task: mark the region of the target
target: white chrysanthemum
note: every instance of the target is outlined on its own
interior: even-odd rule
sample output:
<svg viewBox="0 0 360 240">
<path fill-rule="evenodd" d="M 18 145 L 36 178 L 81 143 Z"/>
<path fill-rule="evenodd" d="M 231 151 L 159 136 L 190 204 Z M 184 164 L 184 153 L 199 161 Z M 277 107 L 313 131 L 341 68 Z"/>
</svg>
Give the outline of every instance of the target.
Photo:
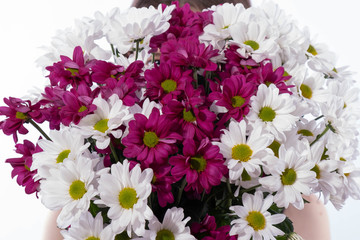
<svg viewBox="0 0 360 240">
<path fill-rule="evenodd" d="M 317 43 L 316 44 L 316 40 L 312 39 L 311 39 L 306 53 L 309 59 L 308 60 L 308 66 L 313 70 L 322 73 L 326 73 L 330 72 L 334 69 L 336 57 L 334 53 L 329 51 L 327 46 L 325 44 Z M 305 34 L 309 34 L 306 29 Z"/>
<path fill-rule="evenodd" d="M 322 158 L 325 149 L 322 143 L 317 143 L 312 146 L 310 151 L 309 160 L 315 163 L 315 166 L 311 169 L 316 173 L 316 177 L 318 180 L 318 185 L 315 187 L 313 187 L 313 193 L 322 193 L 324 197 L 324 203 L 327 203 L 331 195 L 335 195 L 337 191 L 341 186 L 342 182 L 341 181 L 340 176 L 336 171 L 339 165 L 337 161 L 328 159 L 324 160 Z"/>
<path fill-rule="evenodd" d="M 187 222 L 190 220 L 190 216 L 184 219 L 184 212 L 182 208 L 173 207 L 173 208 L 167 210 L 163 219 L 162 223 L 154 216 L 150 221 L 148 226 L 149 230 L 146 230 L 144 235 L 140 238 L 136 238 L 135 240 L 145 239 L 148 240 L 167 239 L 182 240 L 180 239 L 187 240 L 193 240 L 197 239 L 190 233 L 190 228 L 186 226 Z"/>
<path fill-rule="evenodd" d="M 297 85 L 299 94 L 301 95 L 311 109 L 314 109 L 310 112 L 315 116 L 318 115 L 319 109 L 317 102 L 321 102 L 321 101 L 323 97 L 323 92 L 322 92 L 325 82 L 325 80 L 323 74 L 321 74 L 317 73 L 310 76 L 306 76 L 301 83 L 302 84 L 298 86 Z"/>
<path fill-rule="evenodd" d="M 241 4 L 235 4 L 225 3 L 217 6 L 213 6 L 210 10 L 214 12 L 212 14 L 213 19 L 213 23 L 206 25 L 204 29 L 204 33 L 200 36 L 200 40 L 210 43 L 218 49 L 223 49 L 225 45 L 226 40 L 230 38 L 229 28 L 238 22 L 241 15 L 245 10 L 244 6 Z"/>
<path fill-rule="evenodd" d="M 272 32 L 278 32 L 279 34 L 276 40 L 280 47 L 280 51 L 279 53 L 281 61 L 273 61 L 273 67 L 279 67 L 282 65 L 289 66 L 287 65 L 301 64 L 305 63 L 306 59 L 305 53 L 309 45 L 309 41 L 308 39 L 299 28 L 294 20 L 281 9 L 277 4 L 272 1 L 264 1 L 261 5 L 260 12 L 264 14 L 271 28 L 273 29 Z"/>
<path fill-rule="evenodd" d="M 81 120 L 77 126 L 81 129 L 80 130 L 81 134 L 85 137 L 93 137 L 96 141 L 96 146 L 100 149 L 104 149 L 109 146 L 110 142 L 110 138 L 109 134 L 113 135 L 116 138 L 121 138 L 123 133 L 122 130 L 118 129 L 122 124 L 126 124 L 133 116 L 129 111 L 129 107 L 125 106 L 122 101 L 115 93 L 107 101 L 100 97 L 100 96 L 93 100 L 93 104 L 97 106 L 97 108 L 93 114 L 88 115 Z"/>
<path fill-rule="evenodd" d="M 344 194 L 343 199 L 345 199 L 350 196 L 351 197 L 355 199 L 360 199 L 360 168 L 355 165 L 355 164 L 350 162 L 350 163 L 346 162 L 343 166 L 338 169 L 339 173 L 342 175 L 343 181 L 343 188 L 342 188 L 344 191 L 343 196 Z"/>
<path fill-rule="evenodd" d="M 164 32 L 168 29 L 170 25 L 168 21 L 171 17 L 171 13 L 175 7 L 175 5 L 168 6 L 163 12 L 161 4 L 156 10 L 152 5 L 148 8 L 138 8 L 132 7 L 126 12 L 121 14 L 118 9 L 116 16 L 112 20 L 110 24 L 110 30 L 107 35 L 108 41 L 116 46 L 120 53 L 124 54 L 130 50 L 133 46 L 135 41 L 143 42 L 145 38 L 149 39 L 153 36 L 158 35 Z"/>
<path fill-rule="evenodd" d="M 260 166 L 263 164 L 264 159 L 272 155 L 271 150 L 267 148 L 273 140 L 273 136 L 271 134 L 263 132 L 262 127 L 256 127 L 249 133 L 246 132 L 250 129 L 249 128 L 243 119 L 241 122 L 231 121 L 228 130 L 223 130 L 224 132 L 220 137 L 220 142 L 216 142 L 212 143 L 219 146 L 220 150 L 226 160 L 225 164 L 229 170 L 229 180 L 234 181 L 239 180 L 242 174 L 249 174 L 250 176 L 257 177 L 261 172 Z"/>
<path fill-rule="evenodd" d="M 57 219 L 57 225 L 61 228 L 65 228 L 72 224 L 73 222 L 78 220 L 82 213 L 88 210 L 90 205 L 90 201 L 97 193 L 97 192 L 93 185 L 93 181 L 96 173 L 93 171 L 94 161 L 91 159 L 81 157 L 75 161 L 64 161 L 62 165 L 57 169 L 50 169 L 50 176 L 46 179 L 40 181 L 40 190 L 41 200 L 44 205 L 51 210 L 61 210 L 61 211 Z"/>
<path fill-rule="evenodd" d="M 273 226 L 280 223 L 284 221 L 286 217 L 284 214 L 278 214 L 272 215 L 267 211 L 273 203 L 273 195 L 268 195 L 264 200 L 263 196 L 263 192 L 258 191 L 253 195 L 246 193 L 242 194 L 243 206 L 231 206 L 230 209 L 235 212 L 235 215 L 239 217 L 231 222 L 232 227 L 229 233 L 231 235 L 238 235 L 238 239 L 247 240 L 253 239 L 254 240 L 261 240 L 265 239 L 270 240 L 275 240 L 275 236 L 282 235 L 285 233 L 277 228 Z"/>
<path fill-rule="evenodd" d="M 279 52 L 279 47 L 275 40 L 275 36 L 271 35 L 273 34 L 268 31 L 272 29 L 266 21 L 254 21 L 250 20 L 247 22 L 239 22 L 236 24 L 229 27 L 229 31 L 233 40 L 230 41 L 230 44 L 234 44 L 239 46 L 237 52 L 244 57 L 248 57 L 251 56 L 256 62 L 260 62 L 265 59 L 277 59 Z"/>
<path fill-rule="evenodd" d="M 75 160 L 88 149 L 89 144 L 84 144 L 84 138 L 80 135 L 75 133 L 75 129 L 65 127 L 59 131 L 51 130 L 49 136 L 51 140 L 41 139 L 38 141 L 38 145 L 42 148 L 43 151 L 33 155 L 33 162 L 31 168 L 32 171 L 37 169 L 37 179 L 46 178 L 50 176 L 49 170 L 53 168 L 57 168 L 65 159 Z"/>
<path fill-rule="evenodd" d="M 72 223 L 70 228 L 67 230 L 62 230 L 61 233 L 65 240 L 113 240 L 112 236 L 111 231 L 107 231 L 110 229 L 104 229 L 103 220 L 101 212 L 97 214 L 95 218 L 89 212 L 85 212 L 80 217 L 79 221 Z"/>
<path fill-rule="evenodd" d="M 299 117 L 295 115 L 293 115 L 296 109 L 296 104 L 288 93 L 279 94 L 279 89 L 272 83 L 268 88 L 265 84 L 261 84 L 258 89 L 256 96 L 251 97 L 251 109 L 247 117 L 247 118 L 251 124 L 259 124 L 263 128 L 274 134 L 276 139 L 285 139 L 284 131 L 290 131 L 295 124 Z"/>
<path fill-rule="evenodd" d="M 282 145 L 279 150 L 279 160 L 278 165 L 283 168 L 280 172 L 272 171 L 271 176 L 267 176 L 260 179 L 259 180 L 263 187 L 268 189 L 271 192 L 275 192 L 274 201 L 279 207 L 287 207 L 291 204 L 298 209 L 303 209 L 304 205 L 302 194 L 307 195 L 311 195 L 311 188 L 317 184 L 317 181 L 315 172 L 310 170 L 314 167 L 314 163 L 307 161 L 306 157 L 291 147 L 292 148 L 287 149 Z"/>
<path fill-rule="evenodd" d="M 101 177 L 100 175 L 98 190 L 100 194 L 100 199 L 95 201 L 96 204 L 103 204 L 109 207 L 108 216 L 112 222 L 111 226 L 114 233 L 122 233 L 125 229 L 130 237 L 133 230 L 139 237 L 145 233 L 145 220 L 149 220 L 153 215 L 152 210 L 147 205 L 147 200 L 152 190 L 151 184 L 153 173 L 149 168 L 141 172 L 140 165 L 136 165 L 130 172 L 130 164 L 128 160 L 124 160 L 123 164 L 119 163 L 111 165 L 111 173 L 102 172 Z"/>
<path fill-rule="evenodd" d="M 43 68 L 53 64 L 55 62 L 60 61 L 60 55 L 72 56 L 75 47 L 80 46 L 84 52 L 85 60 L 96 59 L 101 59 L 106 60 L 111 57 L 111 52 L 103 49 L 95 42 L 100 39 L 104 37 L 103 29 L 105 25 L 97 19 L 84 18 L 81 20 L 76 20 L 74 27 L 63 30 L 58 30 L 57 34 L 53 38 L 51 43 L 51 47 L 44 47 L 44 50 L 48 52 L 37 60 L 37 64 Z"/>
</svg>

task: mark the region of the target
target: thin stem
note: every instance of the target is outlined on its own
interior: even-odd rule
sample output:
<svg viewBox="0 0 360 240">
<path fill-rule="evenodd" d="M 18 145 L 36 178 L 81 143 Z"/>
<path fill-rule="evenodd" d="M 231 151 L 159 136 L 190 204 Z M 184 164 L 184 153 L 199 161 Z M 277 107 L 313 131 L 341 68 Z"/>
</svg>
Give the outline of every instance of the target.
<svg viewBox="0 0 360 240">
<path fill-rule="evenodd" d="M 38 124 L 31 119 L 28 119 L 27 122 L 28 122 L 38 130 L 44 138 L 50 141 L 52 141 L 48 135 L 44 132 Z"/>
<path fill-rule="evenodd" d="M 320 115 L 320 116 L 314 119 L 315 121 L 320 119 L 324 117 L 324 115 Z"/>
<path fill-rule="evenodd" d="M 324 130 L 321 134 L 317 135 L 316 139 L 312 142 L 310 143 L 310 147 L 317 142 L 320 138 L 324 136 L 329 129 L 333 129 L 333 128 L 330 123 L 328 124 L 327 124 L 325 129 Z"/>
<path fill-rule="evenodd" d="M 177 197 L 176 205 L 178 206 L 181 200 L 182 194 L 187 182 L 186 183 L 186 178 L 184 177 L 182 181 L 181 186 L 179 189 Z"/>
<path fill-rule="evenodd" d="M 136 40 L 136 50 L 135 61 L 138 59 L 139 47 L 140 40 Z"/>
<path fill-rule="evenodd" d="M 193 68 L 193 77 L 195 81 L 194 84 L 194 88 L 197 89 L 198 87 L 198 80 L 197 69 L 195 68 Z"/>
<path fill-rule="evenodd" d="M 228 206 L 229 208 L 232 204 L 232 200 L 233 194 L 230 184 L 229 179 L 226 179 L 226 184 L 228 193 L 229 193 L 228 202 Z"/>
<path fill-rule="evenodd" d="M 110 140 L 110 148 L 113 156 L 116 162 L 119 162 L 119 159 L 117 155 L 116 150 L 112 142 Z"/>
<path fill-rule="evenodd" d="M 250 188 L 241 190 L 240 193 L 242 194 L 238 194 L 241 195 L 243 194 L 241 193 L 248 192 L 249 192 L 258 188 L 261 187 L 261 184 L 259 184 Z"/>
</svg>

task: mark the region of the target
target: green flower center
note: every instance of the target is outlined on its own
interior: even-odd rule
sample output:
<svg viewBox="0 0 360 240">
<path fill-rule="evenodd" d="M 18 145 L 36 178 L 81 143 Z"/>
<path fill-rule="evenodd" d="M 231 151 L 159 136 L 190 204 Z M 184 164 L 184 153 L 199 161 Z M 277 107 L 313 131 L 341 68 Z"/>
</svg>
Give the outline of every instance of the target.
<svg viewBox="0 0 360 240">
<path fill-rule="evenodd" d="M 346 159 L 342 157 L 340 157 L 340 161 L 342 161 L 346 162 Z"/>
<path fill-rule="evenodd" d="M 319 179 L 320 179 L 320 169 L 318 165 L 316 163 L 315 166 L 310 170 L 313 171 L 316 173 L 316 178 Z"/>
<path fill-rule="evenodd" d="M 313 48 L 315 47 L 310 44 L 307 50 L 307 52 L 308 52 L 315 56 L 318 54 L 315 48 Z"/>
<path fill-rule="evenodd" d="M 283 185 L 293 185 L 295 182 L 297 178 L 297 175 L 295 170 L 291 168 L 287 168 L 282 174 L 281 176 L 281 180 Z"/>
<path fill-rule="evenodd" d="M 76 180 L 70 185 L 69 192 L 70 196 L 75 200 L 77 200 L 83 197 L 83 196 L 87 191 L 85 187 L 85 183 L 80 180 Z"/>
<path fill-rule="evenodd" d="M 81 106 L 78 111 L 80 113 L 88 109 L 87 108 L 86 106 L 85 106 Z"/>
<path fill-rule="evenodd" d="M 16 117 L 17 119 L 26 120 L 27 119 L 27 115 L 24 113 L 20 112 L 16 112 Z"/>
<path fill-rule="evenodd" d="M 235 145 L 232 149 L 232 158 L 241 162 L 246 162 L 250 160 L 253 153 L 253 152 L 249 146 L 245 144 L 237 144 L 239 145 Z"/>
<path fill-rule="evenodd" d="M 100 132 L 104 133 L 109 129 L 107 124 L 108 124 L 109 119 L 103 119 L 99 121 L 94 125 L 94 130 L 96 130 Z"/>
<path fill-rule="evenodd" d="M 197 119 L 196 118 L 192 110 L 186 111 L 186 110 L 184 107 L 183 114 L 183 119 L 188 122 L 193 122 Z"/>
<path fill-rule="evenodd" d="M 116 235 L 114 240 L 128 240 L 132 239 L 128 236 L 126 231 L 125 231 L 120 234 L 118 234 Z"/>
<path fill-rule="evenodd" d="M 246 218 L 247 221 L 250 226 L 256 231 L 258 231 L 264 229 L 266 226 L 266 220 L 264 216 L 261 212 L 257 211 L 251 211 Z"/>
<path fill-rule="evenodd" d="M 127 188 L 122 189 L 120 192 L 118 197 L 120 205 L 124 208 L 126 209 L 130 209 L 131 208 L 137 203 L 138 199 L 136 190 L 133 188 L 125 187 Z"/>
<path fill-rule="evenodd" d="M 144 133 L 143 142 L 147 147 L 152 148 L 156 146 L 159 140 L 159 139 L 155 132 L 149 131 Z"/>
<path fill-rule="evenodd" d="M 259 116 L 259 118 L 263 120 L 265 122 L 272 122 L 276 115 L 276 112 L 270 107 L 266 106 L 262 108 L 261 109 L 258 116 Z"/>
<path fill-rule="evenodd" d="M 279 149 L 281 145 L 280 143 L 275 140 L 267 147 L 269 148 L 273 151 L 275 156 L 278 157 L 279 157 Z"/>
<path fill-rule="evenodd" d="M 297 133 L 304 136 L 309 136 L 307 137 L 311 136 L 314 136 L 312 132 L 306 129 L 300 129 L 302 130 L 298 130 Z"/>
<path fill-rule="evenodd" d="M 169 93 L 176 90 L 177 86 L 177 85 L 176 81 L 175 81 L 171 79 L 167 79 L 165 80 L 161 83 L 161 87 L 162 87 L 165 93 Z"/>
<path fill-rule="evenodd" d="M 71 150 L 65 150 L 61 152 L 60 152 L 57 158 L 56 157 L 56 162 L 58 163 L 62 163 L 64 159 L 68 158 L 69 154 L 70 154 Z"/>
<path fill-rule="evenodd" d="M 166 229 L 161 229 L 163 230 L 158 231 L 156 236 L 156 240 L 175 240 L 174 234 L 170 231 Z"/>
<path fill-rule="evenodd" d="M 231 98 L 231 102 L 233 107 L 235 108 L 236 107 L 240 107 L 245 103 L 245 99 L 243 97 L 239 96 L 235 96 Z"/>
<path fill-rule="evenodd" d="M 243 43 L 249 46 L 255 51 L 259 49 L 259 45 L 256 41 L 250 40 L 248 40 Z"/>
<path fill-rule="evenodd" d="M 72 76 L 76 76 L 79 72 L 79 70 L 78 69 L 70 68 L 66 68 L 67 71 L 70 71 Z"/>
<path fill-rule="evenodd" d="M 241 175 L 242 182 L 243 181 L 251 181 L 252 178 L 251 177 L 245 169 L 244 169 Z"/>
<path fill-rule="evenodd" d="M 303 84 L 301 84 L 300 88 L 302 96 L 308 99 L 311 99 L 312 97 L 312 93 L 313 93 L 311 88 L 307 85 Z"/>
<path fill-rule="evenodd" d="M 190 159 L 190 167 L 198 172 L 201 172 L 206 168 L 207 162 L 202 156 L 195 156 Z"/>
<path fill-rule="evenodd" d="M 86 240 L 99 240 L 101 239 L 93 236 L 92 236 L 85 239 Z"/>
</svg>

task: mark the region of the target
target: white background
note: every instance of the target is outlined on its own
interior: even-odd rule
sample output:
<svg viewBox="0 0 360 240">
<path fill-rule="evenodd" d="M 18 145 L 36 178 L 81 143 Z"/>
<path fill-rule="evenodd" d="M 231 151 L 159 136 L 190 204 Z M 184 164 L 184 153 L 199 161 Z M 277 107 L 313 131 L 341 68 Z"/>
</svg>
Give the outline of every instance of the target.
<svg viewBox="0 0 360 240">
<path fill-rule="evenodd" d="M 116 6 L 125 11 L 130 6 L 131 0 L 107 0 L 103 1 L 93 0 L 67 0 L 57 1 L 35 0 L 31 1 L 23 0 L 9 1 L 0 7 L 0 98 L 11 96 L 22 97 L 34 86 L 42 86 L 44 79 L 41 70 L 36 67 L 34 61 L 44 53 L 37 47 L 49 44 L 57 29 L 63 29 L 73 25 L 73 19 L 85 16 L 91 17 L 95 11 L 107 12 Z M 350 69 L 355 72 L 360 72 L 360 30 L 359 26 L 360 20 L 360 2 L 352 0 L 344 0 L 340 1 L 332 0 L 275 0 L 283 9 L 297 19 L 300 25 L 309 27 L 312 35 L 317 35 L 318 40 L 327 44 L 332 51 L 336 52 L 339 58 L 338 66 L 351 65 Z M 23 189 L 17 185 L 15 180 L 10 178 L 11 169 L 10 165 L 5 163 L 5 159 L 19 156 L 13 151 L 14 147 L 13 138 L 0 133 L 0 214 L 0 240 L 16 240 L 25 239 L 38 240 L 42 239 L 43 227 L 49 212 L 34 195 L 26 195 Z M 329 204 L 328 209 L 333 240 L 339 239 L 356 240 L 360 239 L 360 229 L 358 220 L 360 216 L 360 201 L 349 200 L 344 208 L 338 212 Z M 253 4 L 258 4 L 261 0 L 253 0 Z M 35 139 L 37 135 L 31 135 L 31 139 Z M 29 125 L 28 130 L 35 132 Z M 360 80 L 359 73 L 356 78 Z M 1 100 L 0 105 L 4 105 Z"/>
</svg>

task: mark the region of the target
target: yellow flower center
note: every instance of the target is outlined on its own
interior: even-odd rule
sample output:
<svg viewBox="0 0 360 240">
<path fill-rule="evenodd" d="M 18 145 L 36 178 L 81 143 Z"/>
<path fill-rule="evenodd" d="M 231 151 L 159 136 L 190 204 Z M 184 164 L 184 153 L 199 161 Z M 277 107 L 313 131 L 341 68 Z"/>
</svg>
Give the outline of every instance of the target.
<svg viewBox="0 0 360 240">
<path fill-rule="evenodd" d="M 159 231 L 158 230 L 155 240 L 175 240 L 174 234 L 170 231 L 166 229 L 163 229 Z"/>
<path fill-rule="evenodd" d="M 131 208 L 137 203 L 138 199 L 136 190 L 133 188 L 125 187 L 127 188 L 122 189 L 119 194 L 118 199 L 121 206 L 126 209 L 130 209 Z"/>
<path fill-rule="evenodd" d="M 231 98 L 231 102 L 233 107 L 235 108 L 236 107 L 240 107 L 245 103 L 245 99 L 243 97 L 239 96 L 235 96 Z"/>
<path fill-rule="evenodd" d="M 26 114 L 21 112 L 16 112 L 16 117 L 17 119 L 26 120 L 28 118 Z"/>
<path fill-rule="evenodd" d="M 315 56 L 318 54 L 315 48 L 313 48 L 315 47 L 310 44 L 307 50 L 307 52 L 308 52 Z"/>
<path fill-rule="evenodd" d="M 295 182 L 297 178 L 297 175 L 295 170 L 291 168 L 287 168 L 282 174 L 281 176 L 281 180 L 283 185 L 293 185 Z"/>
<path fill-rule="evenodd" d="M 267 106 L 264 107 L 260 109 L 262 110 L 260 110 L 258 115 L 260 119 L 264 121 L 265 122 L 272 122 L 273 120 L 276 116 L 276 112 L 271 108 Z"/>
<path fill-rule="evenodd" d="M 69 192 L 69 193 L 72 198 L 72 199 L 77 200 L 83 197 L 83 196 L 87 191 L 85 187 L 85 183 L 80 180 L 76 180 L 70 185 Z"/>
<path fill-rule="evenodd" d="M 275 156 L 278 157 L 279 157 L 279 149 L 281 145 L 280 143 L 275 140 L 267 147 L 269 148 L 273 151 Z"/>
<path fill-rule="evenodd" d="M 190 167 L 198 172 L 202 172 L 206 167 L 207 163 L 205 159 L 201 156 L 195 156 L 190 159 Z"/>
<path fill-rule="evenodd" d="M 100 240 L 100 238 L 92 236 L 89 237 L 84 240 Z"/>
<path fill-rule="evenodd" d="M 167 79 L 165 80 L 161 83 L 161 87 L 162 87 L 165 93 L 169 93 L 176 90 L 177 86 L 177 85 L 176 81 L 175 81 L 171 79 Z"/>
<path fill-rule="evenodd" d="M 247 145 L 245 144 L 237 144 L 239 145 L 235 145 L 232 149 L 232 158 L 241 162 L 246 162 L 250 160 L 253 153 L 252 149 Z"/>
<path fill-rule="evenodd" d="M 71 150 L 63 150 L 63 151 L 59 153 L 58 157 L 56 158 L 56 162 L 58 163 L 62 163 L 64 159 L 68 158 L 69 154 L 70 154 Z"/>
<path fill-rule="evenodd" d="M 312 93 L 313 95 L 312 89 L 308 86 L 309 85 L 301 84 L 300 88 L 302 96 L 308 99 L 311 99 L 312 97 Z"/>
<path fill-rule="evenodd" d="M 306 129 L 300 129 L 302 130 L 298 130 L 297 132 L 299 135 L 308 136 L 314 136 L 314 134 L 310 131 Z"/>
<path fill-rule="evenodd" d="M 155 132 L 149 131 L 144 133 L 143 142 L 147 147 L 152 148 L 156 146 L 159 140 L 159 139 Z"/>
<path fill-rule="evenodd" d="M 86 106 L 85 106 L 81 106 L 78 111 L 80 113 L 88 109 L 87 108 Z"/>
<path fill-rule="evenodd" d="M 109 119 L 103 119 L 99 121 L 94 125 L 94 130 L 96 130 L 100 132 L 104 133 L 109 129 L 107 124 L 108 124 Z"/>
<path fill-rule="evenodd" d="M 247 221 L 250 226 L 256 231 L 258 231 L 264 229 L 266 226 L 266 220 L 264 216 L 261 212 L 257 211 L 251 211 L 246 218 Z"/>
<path fill-rule="evenodd" d="M 184 107 L 183 114 L 183 119 L 188 122 L 193 122 L 197 119 L 196 118 L 192 110 L 186 111 L 186 110 Z"/>
<path fill-rule="evenodd" d="M 259 49 L 259 45 L 256 41 L 250 40 L 248 40 L 243 43 L 249 46 L 255 51 Z"/>
<path fill-rule="evenodd" d="M 316 163 L 315 166 L 310 170 L 313 171 L 316 173 L 316 178 L 319 179 L 320 179 L 321 176 L 320 173 L 321 172 L 319 167 Z"/>
</svg>

